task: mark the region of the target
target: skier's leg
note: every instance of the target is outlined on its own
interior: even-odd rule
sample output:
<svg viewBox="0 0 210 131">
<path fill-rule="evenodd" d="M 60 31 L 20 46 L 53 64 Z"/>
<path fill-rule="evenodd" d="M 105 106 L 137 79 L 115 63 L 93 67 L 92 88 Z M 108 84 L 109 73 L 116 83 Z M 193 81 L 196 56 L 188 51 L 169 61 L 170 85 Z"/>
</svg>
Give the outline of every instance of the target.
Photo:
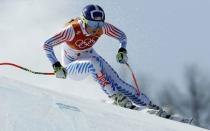
<svg viewBox="0 0 210 131">
<path fill-rule="evenodd" d="M 131 85 L 123 81 L 109 64 L 100 56 L 95 52 L 94 51 L 91 58 L 91 62 L 95 68 L 95 69 L 90 70 L 96 80 L 101 84 L 103 88 L 102 88 L 106 93 L 106 85 L 109 85 L 111 88 L 113 94 L 114 91 L 114 94 L 119 93 L 126 97 L 128 97 L 131 101 L 140 106 L 149 106 L 150 104 L 150 100 L 147 96 L 142 93 L 139 95 L 137 95 L 137 93 L 134 87 Z M 103 79 L 101 82 L 100 76 L 98 76 L 98 72 L 102 72 L 101 73 Z M 105 87 L 103 84 L 105 81 Z M 107 94 L 110 96 L 111 96 L 111 94 Z"/>
<path fill-rule="evenodd" d="M 94 56 L 86 56 L 84 57 L 80 57 L 76 60 L 68 64 L 67 68 L 66 66 L 67 74 L 68 78 L 76 80 L 80 80 L 86 78 L 89 74 L 93 74 L 92 75 L 96 81 L 100 84 L 103 89 L 104 92 L 109 96 L 111 96 L 115 94 L 115 91 L 113 91 L 109 82 L 105 79 L 105 75 L 101 72 L 102 70 L 101 66 L 99 62 L 97 62 L 97 58 Z M 81 55 L 83 55 L 82 53 Z"/>
<path fill-rule="evenodd" d="M 62 52 L 62 64 L 66 67 L 67 73 L 68 78 L 76 80 L 81 80 L 85 78 L 90 74 L 94 75 L 93 76 L 98 82 L 101 86 L 105 92 L 108 96 L 112 96 L 114 93 L 114 92 L 111 87 L 111 86 L 107 80 L 105 79 L 105 75 L 100 71 L 102 70 L 101 67 L 102 67 L 98 61 L 98 58 L 93 55 L 96 52 L 92 49 L 88 50 L 90 51 L 85 51 L 81 53 L 77 53 L 71 50 L 68 50 L 68 48 L 64 48 Z"/>
<path fill-rule="evenodd" d="M 100 56 L 93 50 L 92 51 L 85 53 L 87 52 L 81 53 L 76 59 L 75 55 L 67 56 L 66 57 L 67 61 L 70 57 L 72 59 L 68 61 L 71 61 L 66 67 L 68 75 L 69 78 L 76 79 L 81 79 L 87 77 L 87 75 L 92 74 L 92 75 L 95 79 L 101 86 L 105 93 L 110 97 L 117 94 L 121 94 L 136 104 L 142 106 L 149 106 L 150 104 L 150 100 L 147 96 L 142 93 L 138 96 L 137 93 L 134 87 L 120 79 L 118 75 L 110 65 Z M 72 58 L 75 58 L 74 61 Z M 124 98 L 121 100 L 125 100 Z"/>
</svg>

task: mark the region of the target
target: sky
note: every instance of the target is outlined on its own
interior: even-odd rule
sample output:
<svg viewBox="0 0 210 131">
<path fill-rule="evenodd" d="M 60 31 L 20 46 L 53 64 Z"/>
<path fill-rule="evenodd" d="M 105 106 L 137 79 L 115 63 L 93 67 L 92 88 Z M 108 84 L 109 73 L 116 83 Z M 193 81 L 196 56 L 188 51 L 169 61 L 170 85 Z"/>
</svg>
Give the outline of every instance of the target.
<svg viewBox="0 0 210 131">
<path fill-rule="evenodd" d="M 209 52 L 210 46 L 210 36 L 210 19 L 209 15 L 210 9 L 210 0 L 178 0 L 174 1 L 168 0 L 135 0 L 131 1 L 111 0 L 82 0 L 78 1 L 74 0 L 61 0 L 57 1 L 45 0 L 0 0 L 0 39 L 1 43 L 0 54 L 0 62 L 11 62 L 39 71 L 52 71 L 51 65 L 44 53 L 42 47 L 43 42 L 60 30 L 69 19 L 80 16 L 82 8 L 86 5 L 91 3 L 100 5 L 104 10 L 106 14 L 106 21 L 114 25 L 123 31 L 127 34 L 128 41 L 127 48 L 128 52 L 129 62 L 135 73 L 145 74 L 152 77 L 154 81 L 150 82 L 155 85 L 159 82 L 172 81 L 180 85 L 184 85 L 183 76 L 184 70 L 187 65 L 193 64 L 197 64 L 204 72 L 209 74 L 210 70 Z M 52 77 L 38 76 L 21 71 L 11 67 L 0 67 L 0 71 L 1 75 L 45 87 L 52 85 L 57 85 L 59 90 L 64 86 L 71 86 L 70 81 L 59 80 Z M 94 47 L 98 53 L 102 55 L 118 72 L 124 67 L 116 62 L 115 56 L 119 47 L 119 41 L 103 35 Z M 60 60 L 60 45 L 54 49 Z"/>
</svg>

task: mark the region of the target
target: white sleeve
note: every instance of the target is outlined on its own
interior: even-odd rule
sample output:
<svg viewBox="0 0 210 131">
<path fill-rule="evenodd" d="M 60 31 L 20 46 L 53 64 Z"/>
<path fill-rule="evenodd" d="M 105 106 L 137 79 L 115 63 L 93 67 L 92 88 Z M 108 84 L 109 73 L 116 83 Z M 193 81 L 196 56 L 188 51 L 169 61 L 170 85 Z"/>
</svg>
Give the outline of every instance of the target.
<svg viewBox="0 0 210 131">
<path fill-rule="evenodd" d="M 121 30 L 114 26 L 110 24 L 105 22 L 104 26 L 102 27 L 103 33 L 116 39 L 118 39 L 121 44 L 120 47 L 126 48 L 127 42 L 127 38 L 124 32 L 121 31 Z"/>
<path fill-rule="evenodd" d="M 66 41 L 69 41 L 73 39 L 75 35 L 75 34 L 74 30 L 72 26 L 69 26 L 63 29 L 63 30 L 47 40 L 45 43 L 44 41 L 43 48 L 48 58 L 52 64 L 53 64 L 58 61 L 56 57 L 54 52 L 53 47 L 62 43 Z"/>
</svg>

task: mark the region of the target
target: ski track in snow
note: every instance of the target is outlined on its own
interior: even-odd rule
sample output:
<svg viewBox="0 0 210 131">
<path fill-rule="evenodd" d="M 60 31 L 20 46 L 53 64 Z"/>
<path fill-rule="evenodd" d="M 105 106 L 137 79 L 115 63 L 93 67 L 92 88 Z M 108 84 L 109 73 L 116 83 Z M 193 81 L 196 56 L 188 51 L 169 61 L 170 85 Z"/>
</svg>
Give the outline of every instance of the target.
<svg viewBox="0 0 210 131">
<path fill-rule="evenodd" d="M 204 129 L 189 125 L 161 118 L 147 114 L 143 112 L 130 110 L 121 108 L 116 106 L 96 101 L 90 99 L 86 99 L 69 95 L 69 96 L 46 90 L 30 85 L 26 84 L 6 78 L 0 77 L 0 131 L 155 131 L 199 131 L 204 131 L 207 129 Z"/>
</svg>

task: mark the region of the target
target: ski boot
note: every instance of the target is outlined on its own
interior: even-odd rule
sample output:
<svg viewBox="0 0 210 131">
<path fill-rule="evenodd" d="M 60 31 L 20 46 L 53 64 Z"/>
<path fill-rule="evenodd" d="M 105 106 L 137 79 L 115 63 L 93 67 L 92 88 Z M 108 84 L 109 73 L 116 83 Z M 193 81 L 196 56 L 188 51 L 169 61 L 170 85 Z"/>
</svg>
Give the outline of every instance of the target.
<svg viewBox="0 0 210 131">
<path fill-rule="evenodd" d="M 129 98 L 125 96 L 120 93 L 119 93 L 112 95 L 110 98 L 115 101 L 114 102 L 113 104 L 126 108 L 134 110 L 138 110 L 140 108 L 136 106 L 135 106 Z"/>
<path fill-rule="evenodd" d="M 162 108 L 157 105 L 156 105 L 151 102 L 150 102 L 148 106 L 148 110 L 149 109 L 147 112 L 151 114 L 154 114 L 161 117 L 168 119 L 171 117 L 171 114 L 170 114 L 162 109 Z"/>
<path fill-rule="evenodd" d="M 160 117 L 176 121 L 184 123 L 191 124 L 193 120 L 192 118 L 186 118 L 179 116 L 173 115 L 167 112 L 167 110 L 160 107 L 154 104 L 153 104 L 150 102 L 148 106 L 148 111 L 146 111 L 150 114 L 153 114 Z"/>
</svg>

